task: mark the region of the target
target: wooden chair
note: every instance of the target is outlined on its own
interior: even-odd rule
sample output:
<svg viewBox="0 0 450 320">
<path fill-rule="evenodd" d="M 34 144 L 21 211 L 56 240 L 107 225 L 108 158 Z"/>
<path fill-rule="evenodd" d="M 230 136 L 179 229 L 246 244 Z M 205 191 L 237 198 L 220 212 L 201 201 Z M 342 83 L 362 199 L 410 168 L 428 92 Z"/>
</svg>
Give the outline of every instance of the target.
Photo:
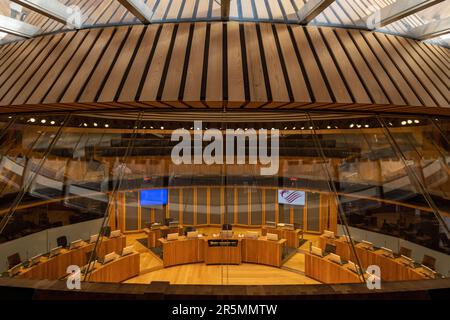
<svg viewBox="0 0 450 320">
<path fill-rule="evenodd" d="M 10 269 L 19 264 L 22 262 L 20 257 L 19 253 L 14 253 L 14 254 L 7 257 L 8 265 L 8 269 Z"/>
<path fill-rule="evenodd" d="M 412 250 L 408 248 L 404 247 L 400 247 L 399 254 L 407 257 L 411 258 Z"/>
<path fill-rule="evenodd" d="M 430 268 L 431 269 L 435 270 L 436 259 L 435 258 L 425 254 L 423 257 L 422 264 Z"/>
</svg>

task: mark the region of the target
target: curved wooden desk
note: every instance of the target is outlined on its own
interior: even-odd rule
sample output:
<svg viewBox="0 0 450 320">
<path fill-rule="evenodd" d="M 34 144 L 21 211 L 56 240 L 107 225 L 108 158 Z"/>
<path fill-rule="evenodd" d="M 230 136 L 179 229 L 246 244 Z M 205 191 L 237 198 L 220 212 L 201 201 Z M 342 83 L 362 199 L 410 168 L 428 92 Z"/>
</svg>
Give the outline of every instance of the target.
<svg viewBox="0 0 450 320">
<path fill-rule="evenodd" d="M 89 277 L 88 282 L 108 282 L 117 283 L 122 282 L 138 275 L 140 271 L 140 254 L 136 252 L 122 257 L 117 255 L 116 259 L 104 265 L 97 262 L 94 267 Z"/>
<path fill-rule="evenodd" d="M 40 279 L 57 280 L 67 275 L 67 267 L 71 265 L 76 265 L 81 267 L 87 264 L 87 260 L 86 253 L 94 249 L 95 244 L 84 243 L 81 247 L 73 250 L 63 249 L 59 255 L 51 258 L 45 257 L 41 257 L 40 261 L 38 264 L 28 268 L 22 268 L 16 276 L 18 278 L 33 279 Z M 97 249 L 97 256 L 103 256 L 112 252 L 121 252 L 125 246 L 126 240 L 125 236 L 114 238 L 104 238 Z"/>
<path fill-rule="evenodd" d="M 192 263 L 198 263 L 203 262 L 207 264 L 239 264 L 243 262 L 262 264 L 278 267 L 281 267 L 283 253 L 287 240 L 283 239 L 276 241 L 271 241 L 264 237 L 260 237 L 257 239 L 251 239 L 234 236 L 232 238 L 206 237 L 191 239 L 181 236 L 178 240 L 168 241 L 165 239 L 159 239 L 163 246 L 163 261 L 164 267 Z M 222 241 L 226 242 L 229 240 L 236 241 L 236 246 L 230 246 L 211 243 L 211 246 L 208 241 Z"/>
<path fill-rule="evenodd" d="M 189 239 L 183 236 L 177 240 L 169 241 L 162 238 L 158 240 L 163 245 L 163 263 L 164 267 L 166 267 L 183 264 L 203 262 L 204 258 L 205 240 L 202 238 Z"/>
<path fill-rule="evenodd" d="M 160 228 L 156 229 L 151 229 L 145 228 L 144 231 L 147 235 L 147 242 L 148 248 L 152 248 L 159 247 L 161 246 L 161 242 L 159 240 L 160 238 L 164 238 L 167 234 L 172 233 L 178 233 L 181 237 L 182 235 L 182 231 L 183 229 L 179 227 L 174 227 L 170 228 L 166 226 L 161 226 Z"/>
<path fill-rule="evenodd" d="M 261 264 L 273 266 L 277 267 L 281 267 L 283 254 L 283 251 L 286 246 L 287 240 L 283 239 L 276 241 L 267 240 L 267 237 L 260 237 L 257 239 L 252 239 L 244 238 L 242 241 L 242 260 L 245 262 Z"/>
<path fill-rule="evenodd" d="M 305 274 L 306 276 L 314 279 L 326 284 L 355 283 L 361 283 L 362 279 L 359 275 L 347 268 L 348 265 L 340 265 L 329 260 L 325 257 L 323 258 L 313 255 L 309 253 L 305 253 Z"/>
<path fill-rule="evenodd" d="M 294 230 L 290 230 L 282 228 L 270 228 L 266 226 L 262 226 L 262 236 L 266 236 L 267 233 L 273 233 L 278 235 L 279 239 L 286 239 L 287 241 L 286 243 L 287 247 L 294 248 L 298 248 L 299 246 L 299 235 L 301 231 L 301 230 L 298 229 Z"/>
<path fill-rule="evenodd" d="M 355 251 L 359 259 L 362 268 L 366 269 L 369 265 L 376 265 L 380 267 L 381 273 L 381 279 L 387 281 L 399 281 L 414 280 L 427 279 L 428 277 L 421 272 L 422 268 L 412 268 L 403 264 L 400 258 L 392 258 L 384 256 L 382 250 L 370 250 L 364 247 L 363 243 L 357 243 L 355 246 Z M 349 243 L 341 239 L 331 239 L 321 236 L 319 242 L 322 249 L 324 249 L 327 243 L 334 244 L 336 247 L 336 254 L 342 256 L 340 257 L 344 260 L 356 262 L 354 255 Z"/>
</svg>

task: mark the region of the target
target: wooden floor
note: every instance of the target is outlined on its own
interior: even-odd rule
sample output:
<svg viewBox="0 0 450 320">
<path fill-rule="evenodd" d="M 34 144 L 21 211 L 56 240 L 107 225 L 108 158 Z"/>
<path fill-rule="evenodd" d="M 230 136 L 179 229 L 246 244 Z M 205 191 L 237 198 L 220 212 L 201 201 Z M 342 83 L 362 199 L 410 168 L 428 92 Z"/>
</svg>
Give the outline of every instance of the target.
<svg viewBox="0 0 450 320">
<path fill-rule="evenodd" d="M 127 235 L 127 245 L 133 245 L 136 250 L 141 253 L 141 271 L 140 275 L 125 282 L 126 283 L 142 283 L 147 284 L 153 281 L 167 281 L 173 284 L 192 284 L 233 285 L 272 285 L 301 284 L 318 284 L 319 282 L 304 276 L 304 256 L 300 251 L 309 248 L 310 241 L 315 242 L 318 236 L 316 235 L 304 235 L 304 239 L 308 241 L 299 248 L 299 251 L 286 261 L 281 269 L 272 267 L 254 264 L 228 265 L 230 266 L 207 265 L 202 263 L 164 268 L 161 260 L 153 253 L 137 240 L 147 237 L 144 233 Z M 211 228 L 196 228 L 201 232 L 208 234 L 220 232 L 220 228 Z M 242 232 L 253 229 L 235 227 L 234 232 Z"/>
<path fill-rule="evenodd" d="M 219 285 L 223 284 L 228 285 L 275 285 L 298 284 L 318 284 L 318 282 L 298 273 L 276 268 L 253 264 L 247 264 L 224 266 L 201 264 L 193 264 L 171 267 L 147 273 L 126 281 L 126 283 L 150 283 L 153 281 L 168 281 L 172 284 L 200 284 Z"/>
</svg>

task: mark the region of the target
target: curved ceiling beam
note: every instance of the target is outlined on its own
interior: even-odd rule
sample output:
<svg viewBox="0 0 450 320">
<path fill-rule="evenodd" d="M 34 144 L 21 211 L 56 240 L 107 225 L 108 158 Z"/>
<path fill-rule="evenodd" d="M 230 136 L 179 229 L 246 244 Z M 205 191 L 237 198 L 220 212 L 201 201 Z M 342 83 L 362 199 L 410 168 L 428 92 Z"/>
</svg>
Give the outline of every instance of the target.
<svg viewBox="0 0 450 320">
<path fill-rule="evenodd" d="M 229 20 L 230 12 L 230 1 L 232 0 L 221 0 L 221 19 L 225 21 Z"/>
<path fill-rule="evenodd" d="M 141 0 L 118 0 L 123 6 L 137 18 L 144 24 L 150 24 L 153 15 L 153 11 Z"/>
<path fill-rule="evenodd" d="M 414 14 L 425 9 L 444 1 L 445 0 L 400 0 L 402 1 L 397 1 L 389 5 L 382 8 L 378 11 L 360 20 L 357 24 L 360 25 L 367 25 L 367 21 L 370 21 L 375 14 L 377 19 L 369 29 L 373 29 L 380 28 L 400 20 L 406 17 Z"/>
<path fill-rule="evenodd" d="M 450 17 L 442 20 L 435 21 L 418 27 L 417 27 L 409 31 L 409 34 L 414 38 L 420 40 L 425 40 L 448 34 L 450 33 Z"/>
<path fill-rule="evenodd" d="M 30 38 L 36 35 L 40 32 L 39 28 L 35 26 L 16 19 L 1 15 L 0 16 L 0 32 L 2 32 L 16 36 L 27 38 Z"/>
<path fill-rule="evenodd" d="M 55 20 L 64 24 L 66 24 L 72 13 L 72 8 L 68 7 L 56 0 L 10 0 L 10 1 L 18 4 L 29 9 L 45 16 L 51 19 Z"/>
<path fill-rule="evenodd" d="M 309 0 L 304 6 L 300 8 L 297 14 L 299 18 L 299 23 L 302 24 L 307 24 L 313 20 L 321 13 L 330 5 L 335 1 L 333 0 Z"/>
</svg>

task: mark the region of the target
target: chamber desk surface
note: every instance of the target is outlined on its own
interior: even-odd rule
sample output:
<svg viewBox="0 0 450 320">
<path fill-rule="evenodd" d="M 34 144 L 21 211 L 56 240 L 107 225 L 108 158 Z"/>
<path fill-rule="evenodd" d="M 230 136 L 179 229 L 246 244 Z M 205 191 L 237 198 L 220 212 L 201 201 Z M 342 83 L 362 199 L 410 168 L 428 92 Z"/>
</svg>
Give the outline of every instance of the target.
<svg viewBox="0 0 450 320">
<path fill-rule="evenodd" d="M 43 256 L 38 264 L 27 268 L 23 267 L 16 276 L 17 278 L 34 279 L 41 279 L 56 280 L 65 277 L 67 274 L 67 267 L 71 265 L 76 265 L 81 267 L 87 264 L 87 253 L 93 250 L 95 245 L 94 243 L 90 244 L 84 242 L 81 247 L 72 250 L 66 249 L 62 249 L 62 252 L 58 255 L 51 258 Z M 112 252 L 120 253 L 125 246 L 126 240 L 125 236 L 122 236 L 114 238 L 103 238 L 97 250 L 97 256 L 101 257 Z"/>
<path fill-rule="evenodd" d="M 348 268 L 348 264 L 344 265 L 340 265 L 327 259 L 326 257 L 320 257 L 313 255 L 309 253 L 305 253 L 305 274 L 306 276 L 314 279 L 326 284 L 355 283 L 362 283 L 362 277 Z"/>
<path fill-rule="evenodd" d="M 252 239 L 235 236 L 230 238 L 210 237 L 205 237 L 190 239 L 183 236 L 176 240 L 169 241 L 161 238 L 159 240 L 163 247 L 163 261 L 164 267 L 192 263 L 198 263 L 203 262 L 207 264 L 241 264 L 242 262 L 268 265 L 277 267 L 281 267 L 284 249 L 286 245 L 287 239 L 282 239 L 275 241 L 267 240 L 267 237 L 260 237 L 256 239 Z"/>
<path fill-rule="evenodd" d="M 95 263 L 94 268 L 91 273 L 88 279 L 89 282 L 100 282 L 119 283 L 139 275 L 140 269 L 140 255 L 138 252 L 134 252 L 125 256 L 119 256 L 118 254 L 114 260 L 105 264 Z"/>
<path fill-rule="evenodd" d="M 262 228 L 262 235 L 264 236 L 268 233 L 272 233 L 277 234 L 280 239 L 286 239 L 286 246 L 292 248 L 298 248 L 299 246 L 299 236 L 301 232 L 301 229 L 291 230 L 284 228 L 272 228 L 265 226 L 263 227 Z"/>
<path fill-rule="evenodd" d="M 382 250 L 378 249 L 372 250 L 367 249 L 364 244 L 355 242 L 355 251 L 361 264 L 362 268 L 367 269 L 368 266 L 372 265 L 376 265 L 380 267 L 381 275 L 381 279 L 387 281 L 399 281 L 414 280 L 427 279 L 428 277 L 422 272 L 422 268 L 412 268 L 402 263 L 400 258 L 392 258 L 384 255 Z M 340 256 L 343 260 L 356 262 L 350 243 L 342 239 L 331 239 L 321 236 L 319 242 L 322 249 L 324 249 L 327 244 L 332 244 L 336 246 L 336 254 Z"/>
</svg>

